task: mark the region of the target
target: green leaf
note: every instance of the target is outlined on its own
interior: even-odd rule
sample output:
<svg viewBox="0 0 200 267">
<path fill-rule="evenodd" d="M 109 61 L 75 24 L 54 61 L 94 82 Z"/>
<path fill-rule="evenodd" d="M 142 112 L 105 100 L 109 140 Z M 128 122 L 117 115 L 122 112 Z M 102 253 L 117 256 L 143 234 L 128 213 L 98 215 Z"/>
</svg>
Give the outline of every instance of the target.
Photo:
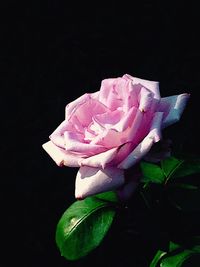
<svg viewBox="0 0 200 267">
<path fill-rule="evenodd" d="M 112 191 L 108 191 L 103 193 L 97 194 L 96 193 L 95 197 L 103 200 L 116 203 L 117 202 L 119 202 L 119 200 L 116 192 Z"/>
<path fill-rule="evenodd" d="M 169 244 L 169 252 L 171 252 L 179 248 L 180 246 L 180 245 L 170 241 Z"/>
<path fill-rule="evenodd" d="M 113 204 L 109 201 L 105 201 L 102 199 L 95 197 L 89 197 L 83 200 L 74 202 L 70 207 L 66 210 L 58 223 L 56 231 L 56 242 L 62 256 L 69 260 L 76 260 L 85 256 L 91 251 L 97 247 L 103 239 L 110 227 L 113 221 L 115 214 L 115 208 Z"/>
<path fill-rule="evenodd" d="M 185 157 L 185 158 L 178 159 L 174 157 L 171 157 L 166 159 L 161 162 L 161 166 L 166 177 L 165 184 L 168 184 L 167 191 L 168 199 L 171 203 L 175 207 L 180 210 L 186 211 L 200 211 L 200 188 L 197 186 L 190 183 L 189 184 L 185 183 L 181 183 L 179 178 L 187 176 L 196 173 L 200 172 L 200 160 L 198 159 Z"/>
<path fill-rule="evenodd" d="M 167 180 L 173 175 L 174 175 L 177 170 L 181 165 L 184 161 L 182 159 L 180 160 L 174 157 L 170 157 L 166 159 L 161 161 L 161 166 L 163 170 L 165 177 L 166 175 Z"/>
<path fill-rule="evenodd" d="M 171 157 L 161 161 L 161 166 L 162 168 L 167 181 L 170 179 L 175 178 L 188 176 L 196 173 L 200 173 L 200 159 L 192 158 L 191 159 L 187 158 L 180 158 L 180 159 L 173 157 Z"/>
<path fill-rule="evenodd" d="M 158 250 L 151 263 L 150 262 L 150 267 L 191 267 L 200 266 L 200 247 L 198 243 L 199 241 L 199 237 L 193 239 L 193 244 L 188 247 L 184 247 L 180 245 L 173 242 L 169 242 L 169 250 L 168 252 L 160 250 Z M 198 264 L 194 266 L 194 259 L 197 260 L 198 258 L 198 262 L 196 261 L 195 264 Z"/>
<path fill-rule="evenodd" d="M 149 267 L 155 267 L 160 266 L 158 265 L 160 260 L 162 257 L 163 256 L 167 253 L 166 252 L 159 250 L 158 250 L 152 261 L 153 262 L 151 262 Z"/>
<path fill-rule="evenodd" d="M 184 161 L 179 167 L 176 171 L 175 173 L 175 177 L 182 177 L 191 175 L 196 173 L 200 173 L 200 159 L 194 159 L 190 160 L 188 159 L 189 160 L 184 160 Z"/>
<path fill-rule="evenodd" d="M 149 163 L 150 162 L 141 161 L 141 162 L 140 166 L 143 173 L 143 177 L 142 182 L 147 183 L 149 182 L 163 184 L 163 183 L 167 183 L 175 178 L 183 177 L 191 175 L 196 173 L 200 173 L 200 159 L 192 157 L 188 157 L 184 156 L 184 158 L 180 156 L 180 158 L 177 158 L 173 156 L 168 158 L 167 158 L 160 163 L 161 167 L 157 164 Z"/>
<path fill-rule="evenodd" d="M 141 161 L 141 165 L 140 163 L 141 168 L 144 178 L 143 177 L 143 182 L 163 183 L 165 179 L 165 176 L 162 170 L 158 165 L 143 161 Z"/>
<path fill-rule="evenodd" d="M 144 184 L 143 189 L 149 184 L 154 183 L 165 185 L 163 188 L 167 194 L 167 197 L 173 206 L 180 210 L 189 211 L 200 211 L 200 188 L 195 184 L 194 186 L 194 179 L 191 179 L 191 177 L 187 177 L 190 179 L 189 183 L 185 182 L 185 179 L 180 180 L 180 177 L 184 177 L 196 173 L 200 172 L 200 159 L 193 157 L 188 157 L 184 156 L 184 157 L 177 158 L 173 156 L 161 161 L 160 166 L 157 164 L 150 163 L 143 161 L 141 163 L 141 168 L 143 173 L 143 177 L 142 181 Z M 146 200 L 147 198 L 142 197 Z M 199 181 L 197 180 L 195 183 Z"/>
<path fill-rule="evenodd" d="M 183 266 L 183 263 L 189 258 L 190 258 L 193 253 L 189 250 L 183 250 L 183 251 L 179 253 L 172 256 L 167 257 L 161 260 L 162 264 L 162 265 L 159 266 L 166 267 L 170 267 L 174 266 L 175 267 L 179 267 Z"/>
</svg>

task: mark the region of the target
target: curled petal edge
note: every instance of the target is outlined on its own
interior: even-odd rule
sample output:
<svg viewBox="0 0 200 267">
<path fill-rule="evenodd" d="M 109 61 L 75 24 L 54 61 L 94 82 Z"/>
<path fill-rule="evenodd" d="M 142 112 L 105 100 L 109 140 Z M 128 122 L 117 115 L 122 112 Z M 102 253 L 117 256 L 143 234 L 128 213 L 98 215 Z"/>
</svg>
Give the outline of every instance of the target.
<svg viewBox="0 0 200 267">
<path fill-rule="evenodd" d="M 48 141 L 42 145 L 43 148 L 55 162 L 60 167 L 64 165 L 70 167 L 79 167 L 81 164 L 82 159 L 69 153 L 67 153 L 57 146 L 52 143 L 54 142 Z"/>
</svg>

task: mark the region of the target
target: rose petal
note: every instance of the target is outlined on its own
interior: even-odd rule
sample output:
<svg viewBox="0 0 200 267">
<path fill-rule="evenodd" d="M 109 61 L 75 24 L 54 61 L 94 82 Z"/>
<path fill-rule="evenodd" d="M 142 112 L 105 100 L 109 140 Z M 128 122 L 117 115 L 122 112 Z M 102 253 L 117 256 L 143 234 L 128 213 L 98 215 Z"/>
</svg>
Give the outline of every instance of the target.
<svg viewBox="0 0 200 267">
<path fill-rule="evenodd" d="M 65 148 L 65 143 L 64 136 L 63 136 L 66 131 L 72 131 L 80 133 L 84 133 L 84 127 L 91 123 L 93 115 L 101 113 L 108 112 L 108 109 L 96 99 L 92 98 L 93 96 L 97 97 L 97 93 L 93 93 L 95 94 L 85 94 L 74 101 L 68 105 L 67 104 L 66 111 L 66 118 L 56 129 L 50 136 L 50 140 L 51 139 L 53 143 L 62 148 Z"/>
<path fill-rule="evenodd" d="M 144 87 L 142 87 L 140 93 L 140 100 L 139 109 L 144 112 L 148 111 L 150 109 L 153 98 L 153 96 L 152 92 Z"/>
<path fill-rule="evenodd" d="M 163 123 L 162 127 L 164 128 L 178 121 L 179 121 L 180 118 L 185 108 L 187 102 L 190 96 L 189 94 L 185 93 L 184 94 L 176 95 L 163 98 L 162 97 L 160 103 L 159 107 L 159 111 L 160 111 L 164 112 L 164 116 Z"/>
<path fill-rule="evenodd" d="M 153 137 L 151 135 L 147 135 L 139 145 L 128 155 L 126 159 L 121 162 L 117 167 L 123 169 L 127 169 L 134 165 L 135 164 L 149 151 L 152 146 L 154 142 Z"/>
<path fill-rule="evenodd" d="M 131 80 L 124 79 L 123 77 L 118 77 L 120 78 L 112 79 L 106 79 L 102 81 L 99 97 L 99 100 L 111 110 L 121 109 L 126 112 L 133 106 L 137 107 L 138 105 L 137 97 L 140 90 L 142 86 L 139 84 L 133 84 Z"/>
<path fill-rule="evenodd" d="M 104 169 L 108 163 L 112 161 L 114 159 L 118 152 L 118 148 L 113 148 L 111 149 L 106 151 L 102 153 L 89 157 L 82 160 L 81 165 L 82 166 L 86 166 L 102 168 Z"/>
<path fill-rule="evenodd" d="M 82 158 L 78 156 L 68 153 L 67 153 L 61 149 L 57 146 L 55 145 L 50 141 L 49 141 L 42 145 L 43 148 L 56 163 L 59 166 L 63 166 L 63 165 L 71 167 L 79 167 L 82 160 Z"/>
<path fill-rule="evenodd" d="M 87 93 L 81 96 L 67 105 L 65 108 L 65 118 L 68 119 L 70 118 L 73 113 L 77 108 L 78 107 L 84 103 L 91 99 L 98 99 L 99 93 L 100 92 L 97 92 L 93 93 Z"/>
<path fill-rule="evenodd" d="M 70 103 L 65 107 L 65 118 L 68 119 L 69 119 L 76 108 L 90 99 L 91 99 L 91 94 L 86 93 Z"/>
<path fill-rule="evenodd" d="M 132 142 L 128 142 L 124 144 L 119 147 L 118 148 L 116 156 L 114 157 L 112 161 L 107 164 L 110 166 L 116 166 L 126 158 L 130 153 L 133 149 L 133 144 Z"/>
<path fill-rule="evenodd" d="M 100 153 L 106 150 L 107 149 L 103 146 L 98 144 L 84 143 L 84 140 L 81 140 L 81 134 L 80 136 L 76 133 L 70 132 L 66 132 L 64 133 L 65 147 L 66 151 L 80 153 L 80 154 L 89 156 Z"/>
<path fill-rule="evenodd" d="M 123 78 L 128 80 L 132 80 L 133 84 L 140 84 L 147 88 L 148 89 L 152 92 L 153 92 L 155 100 L 156 99 L 160 99 L 159 82 L 155 81 L 146 80 L 134 77 L 130 76 L 132 75 L 126 74 L 123 77 Z"/>
<path fill-rule="evenodd" d="M 76 116 L 75 115 L 71 116 L 69 123 L 70 122 L 71 124 L 71 128 L 68 130 L 72 129 L 72 131 L 80 133 L 84 133 L 85 129 L 84 127 L 79 120 L 80 119 Z"/>
<path fill-rule="evenodd" d="M 94 116 L 93 115 L 93 120 L 99 125 L 105 127 L 103 128 L 108 129 L 112 128 L 112 126 L 117 124 L 119 122 L 123 115 L 123 112 L 118 110 L 114 110 L 116 111 L 107 112 L 102 114 L 98 114 Z M 95 129 L 93 126 L 92 130 L 95 131 Z"/>
<path fill-rule="evenodd" d="M 129 111 L 129 108 L 133 106 L 137 108 L 139 107 L 139 95 L 141 90 L 143 86 L 140 84 L 133 84 L 132 80 L 128 79 L 128 91 L 127 96 L 124 102 L 125 106 L 127 106 L 127 107 Z"/>
<path fill-rule="evenodd" d="M 94 144 L 99 145 L 106 148 L 106 149 L 110 149 L 114 147 L 117 147 L 121 145 L 127 141 L 127 138 L 126 138 L 124 133 L 120 133 L 117 131 L 113 129 L 108 129 L 110 130 L 105 129 L 105 130 L 91 141 L 91 144 Z"/>
<path fill-rule="evenodd" d="M 116 94 L 114 92 L 113 87 L 116 79 L 108 78 L 110 79 L 106 79 L 102 80 L 101 85 L 99 96 L 99 101 L 109 108 L 111 111 L 113 107 L 113 110 L 116 109 L 119 103 L 116 98 Z"/>
<path fill-rule="evenodd" d="M 68 130 L 71 130 L 71 128 L 68 121 L 66 120 L 64 121 L 63 121 L 49 137 L 52 142 L 59 147 L 63 148 L 64 150 L 65 146 L 65 142 L 64 138 L 63 133 Z"/>
<path fill-rule="evenodd" d="M 137 111 L 138 110 L 134 107 L 133 107 L 131 108 L 130 108 L 126 114 L 124 114 L 119 122 L 112 126 L 112 129 L 114 129 L 118 131 L 118 132 L 122 132 L 130 126 L 134 119 L 136 115 Z"/>
<path fill-rule="evenodd" d="M 111 129 L 102 131 L 102 133 L 97 135 L 91 142 L 91 144 L 101 145 L 102 146 L 108 148 L 106 149 L 110 149 L 114 147 L 118 147 L 128 142 L 132 142 L 132 146 L 136 146 L 138 143 L 144 136 L 145 131 L 147 124 L 143 126 L 144 119 L 146 124 L 146 113 L 140 111 L 140 110 L 133 107 L 133 109 L 131 109 L 129 115 L 128 113 L 126 118 L 125 116 L 123 121 L 123 118 L 122 121 L 121 126 L 120 123 L 116 126 L 120 131 L 120 127 L 123 129 L 123 127 L 127 127 L 125 131 L 119 133 L 116 129 L 115 131 L 115 126 Z"/>
<path fill-rule="evenodd" d="M 129 133 L 129 136 L 127 141 L 133 141 L 134 143 L 138 141 L 139 138 L 140 140 L 141 132 L 138 131 L 139 127 L 140 128 L 142 121 L 143 123 L 143 118 L 145 113 L 142 112 L 138 109 L 134 119 L 131 126 Z"/>
<path fill-rule="evenodd" d="M 76 116 L 83 127 L 88 127 L 88 126 L 92 121 L 92 119 L 95 115 L 109 112 L 109 111 L 106 106 L 101 103 L 98 100 L 92 99 L 91 98 L 89 99 L 80 105 L 76 107 L 76 109 L 71 117 Z"/>
<path fill-rule="evenodd" d="M 94 168 L 86 166 L 82 166 L 79 170 L 76 177 L 75 194 L 76 199 L 82 199 L 88 196 L 107 191 L 112 190 L 120 186 L 124 183 L 124 171 L 113 167 L 109 167 L 105 169 Z"/>
<path fill-rule="evenodd" d="M 116 167 L 123 169 L 127 169 L 134 165 L 135 164 L 144 156 L 145 156 L 152 146 L 153 144 L 154 143 L 159 141 L 161 137 L 161 129 L 163 113 L 161 112 L 156 112 L 153 119 L 151 128 L 149 133 L 137 147 Z"/>
</svg>

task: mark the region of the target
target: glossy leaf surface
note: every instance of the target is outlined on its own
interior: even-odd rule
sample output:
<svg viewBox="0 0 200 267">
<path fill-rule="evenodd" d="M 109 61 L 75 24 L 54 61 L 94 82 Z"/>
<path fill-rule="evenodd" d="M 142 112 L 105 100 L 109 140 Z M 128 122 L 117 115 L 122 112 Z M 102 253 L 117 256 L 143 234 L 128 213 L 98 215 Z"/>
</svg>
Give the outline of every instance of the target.
<svg viewBox="0 0 200 267">
<path fill-rule="evenodd" d="M 169 245 L 169 250 L 168 252 L 159 250 L 158 251 L 154 257 L 149 267 L 193 267 L 200 266 L 200 247 L 199 245 L 194 243 L 194 244 L 189 247 L 183 247 L 179 245 L 172 242 L 170 242 Z M 195 239 L 192 241 L 195 242 Z M 195 266 L 194 264 L 195 261 Z"/>
<path fill-rule="evenodd" d="M 115 208 L 112 202 L 104 200 L 94 196 L 95 197 L 89 197 L 83 200 L 74 202 L 65 212 L 58 223 L 56 233 L 56 242 L 62 256 L 69 260 L 76 260 L 86 255 L 100 244 L 106 234 L 108 230 L 111 225 L 115 215 Z M 113 199 L 113 193 L 109 196 L 107 192 L 107 198 Z"/>
</svg>

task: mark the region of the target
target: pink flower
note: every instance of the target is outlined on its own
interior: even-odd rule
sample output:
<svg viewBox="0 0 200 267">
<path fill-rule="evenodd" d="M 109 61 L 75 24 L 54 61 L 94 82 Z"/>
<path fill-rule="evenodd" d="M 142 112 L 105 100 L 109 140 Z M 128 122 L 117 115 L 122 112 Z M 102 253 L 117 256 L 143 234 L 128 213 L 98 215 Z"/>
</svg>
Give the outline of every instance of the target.
<svg viewBox="0 0 200 267">
<path fill-rule="evenodd" d="M 179 120 L 189 97 L 187 93 L 161 98 L 160 95 L 158 82 L 139 79 L 126 74 L 123 77 L 106 79 L 102 81 L 100 91 L 89 94 L 85 94 L 66 106 L 65 119 L 50 136 L 50 141 L 44 144 L 43 147 L 52 158 L 59 166 L 80 167 L 76 179 L 75 197 L 80 199 L 90 195 L 122 187 L 125 183 L 125 169 L 128 169 L 140 161 L 149 151 L 154 143 L 158 142 L 161 138 L 161 130 Z"/>
</svg>

